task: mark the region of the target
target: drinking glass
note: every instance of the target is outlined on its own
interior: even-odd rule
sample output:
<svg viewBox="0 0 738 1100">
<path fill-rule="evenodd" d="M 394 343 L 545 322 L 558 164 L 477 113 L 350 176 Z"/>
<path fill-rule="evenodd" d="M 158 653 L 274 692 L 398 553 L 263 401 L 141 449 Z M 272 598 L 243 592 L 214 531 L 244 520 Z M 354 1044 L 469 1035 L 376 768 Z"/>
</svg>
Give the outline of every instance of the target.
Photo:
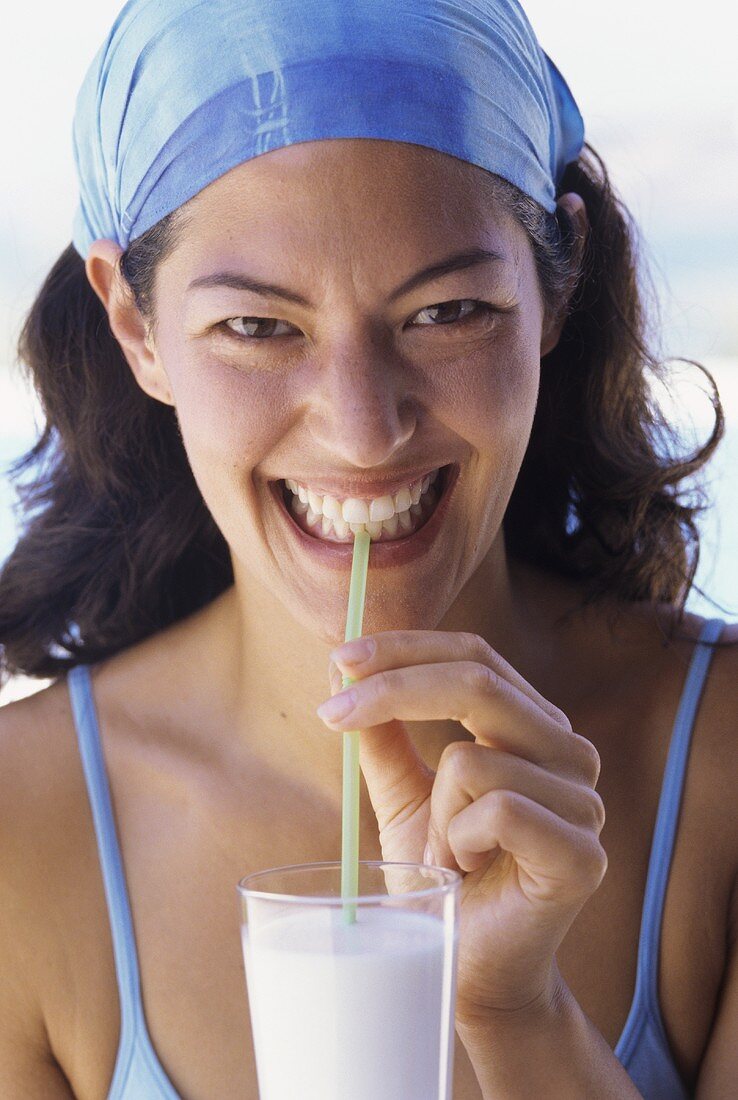
<svg viewBox="0 0 738 1100">
<path fill-rule="evenodd" d="M 241 913 L 242 940 L 260 1100 L 438 1100 L 451 1100 L 452 1088 L 457 939 L 460 876 L 451 870 L 418 864 L 360 862 L 357 897 L 341 898 L 341 862 L 282 867 L 250 874 L 238 883 Z"/>
</svg>

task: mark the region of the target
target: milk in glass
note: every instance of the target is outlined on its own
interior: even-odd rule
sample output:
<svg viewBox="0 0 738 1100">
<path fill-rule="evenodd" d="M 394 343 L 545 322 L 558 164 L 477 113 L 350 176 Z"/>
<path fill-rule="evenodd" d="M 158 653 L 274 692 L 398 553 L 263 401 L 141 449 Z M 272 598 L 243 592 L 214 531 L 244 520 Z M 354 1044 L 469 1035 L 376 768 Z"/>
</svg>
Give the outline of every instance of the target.
<svg viewBox="0 0 738 1100">
<path fill-rule="evenodd" d="M 443 921 L 422 913 L 388 907 L 358 911 L 355 924 L 346 923 L 341 908 L 287 909 L 251 933 L 244 925 L 243 945 L 259 1086 L 261 1100 L 450 1100 L 453 1041 L 453 939 Z"/>
</svg>

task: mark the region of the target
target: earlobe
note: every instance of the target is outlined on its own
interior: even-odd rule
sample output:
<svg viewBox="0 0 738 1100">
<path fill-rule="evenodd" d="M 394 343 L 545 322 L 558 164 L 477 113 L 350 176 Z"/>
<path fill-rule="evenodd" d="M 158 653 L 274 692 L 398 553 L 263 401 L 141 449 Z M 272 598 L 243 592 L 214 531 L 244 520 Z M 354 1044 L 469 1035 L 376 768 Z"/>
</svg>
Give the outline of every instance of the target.
<svg viewBox="0 0 738 1100">
<path fill-rule="evenodd" d="M 542 336 L 540 353 L 542 358 L 555 348 L 559 341 L 568 313 L 567 307 L 579 278 L 586 242 L 589 232 L 589 223 L 586 207 L 583 199 L 577 192 L 567 192 L 558 198 L 557 205 L 563 208 L 572 224 L 576 240 L 575 275 L 572 284 L 566 292 L 566 304 L 557 317 L 552 319 L 545 328 Z"/>
<path fill-rule="evenodd" d="M 88 281 L 105 308 L 111 329 L 138 384 L 148 395 L 166 404 L 175 405 L 166 374 L 156 355 L 149 333 L 149 327 L 119 269 L 119 261 L 123 251 L 116 242 L 109 240 L 98 240 L 91 245 L 85 264 Z"/>
<path fill-rule="evenodd" d="M 573 225 L 579 253 L 583 253 L 584 247 L 589 231 L 589 222 L 585 202 L 581 195 L 575 192 L 568 192 L 557 198 L 557 205 L 563 209 Z"/>
<path fill-rule="evenodd" d="M 545 329 L 541 339 L 540 356 L 542 359 L 552 351 L 557 346 L 563 330 L 565 319 L 565 315 L 555 323 L 551 324 Z"/>
</svg>

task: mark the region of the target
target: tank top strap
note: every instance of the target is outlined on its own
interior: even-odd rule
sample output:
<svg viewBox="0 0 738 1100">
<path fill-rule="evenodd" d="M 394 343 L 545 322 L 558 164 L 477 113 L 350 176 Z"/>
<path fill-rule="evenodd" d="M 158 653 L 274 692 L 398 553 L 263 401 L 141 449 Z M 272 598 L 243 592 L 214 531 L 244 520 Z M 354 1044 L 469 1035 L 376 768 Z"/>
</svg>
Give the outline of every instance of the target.
<svg viewBox="0 0 738 1100">
<path fill-rule="evenodd" d="M 658 996 L 658 965 L 663 911 L 669 874 L 675 843 L 692 733 L 713 652 L 713 645 L 720 637 L 724 624 L 722 619 L 711 619 L 703 624 L 689 667 L 674 724 L 661 789 L 649 860 L 639 941 L 634 1007 L 642 1002 L 653 1019 L 661 1024 Z"/>
<path fill-rule="evenodd" d="M 131 913 L 94 701 L 89 668 L 79 664 L 68 673 L 67 682 L 94 825 L 109 916 L 120 1000 L 121 1018 L 120 1052 L 123 1057 L 133 1044 L 141 1012 L 140 979 Z"/>
</svg>

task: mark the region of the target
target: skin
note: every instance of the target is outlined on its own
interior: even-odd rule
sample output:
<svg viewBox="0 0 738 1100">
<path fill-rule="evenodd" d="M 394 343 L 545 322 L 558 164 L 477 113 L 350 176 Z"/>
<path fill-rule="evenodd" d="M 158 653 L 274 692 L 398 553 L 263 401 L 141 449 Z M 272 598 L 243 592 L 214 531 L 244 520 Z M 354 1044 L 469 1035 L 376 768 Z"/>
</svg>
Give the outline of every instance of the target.
<svg viewBox="0 0 738 1100">
<path fill-rule="evenodd" d="M 354 480 L 453 461 L 462 465 L 448 521 L 429 553 L 411 567 L 383 570 L 381 582 L 368 585 L 363 630 L 462 628 L 488 637 L 500 622 L 524 638 L 501 535 L 501 521 L 525 450 L 535 406 L 541 357 L 557 342 L 564 316 L 545 318 L 533 260 L 523 229 L 490 198 L 482 171 L 429 149 L 395 143 L 359 140 L 307 143 L 278 150 L 243 164 L 205 189 L 188 204 L 189 225 L 183 241 L 157 273 L 155 319 L 142 319 L 114 270 L 121 249 L 111 241 L 96 241 L 86 262 L 89 280 L 107 307 L 112 328 L 139 384 L 150 396 L 174 405 L 195 479 L 231 550 L 236 581 L 229 621 L 222 627 L 238 650 L 228 693 L 234 712 L 228 728 L 251 727 L 254 693 L 274 699 L 284 693 L 284 653 L 297 651 L 296 623 L 311 640 L 290 672 L 291 689 L 313 701 L 324 691 L 328 648 L 344 637 L 346 589 L 333 570 L 313 565 L 285 534 L 267 486 L 282 476 L 319 484 L 323 474 Z M 474 245 L 495 249 L 508 257 L 503 265 L 470 268 L 418 289 L 389 308 L 384 303 L 393 288 L 432 259 Z M 245 270 L 300 292 L 317 306 L 311 311 L 233 290 L 212 289 L 186 294 L 191 279 L 222 269 Z M 455 299 L 483 299 L 504 313 L 443 329 L 408 325 L 424 306 Z M 294 328 L 292 337 L 245 344 L 226 339 L 221 323 L 239 315 L 275 316 Z M 300 750 L 313 778 L 326 769 L 323 732 Z M 582 242 L 587 228 L 582 198 L 569 193 L 560 201 L 578 220 Z M 336 783 L 332 767 L 325 786 Z"/>
<path fill-rule="evenodd" d="M 153 1042 L 185 1095 L 230 1095 L 245 1079 L 242 1036 L 219 1031 L 221 1045 L 210 1063 L 192 1060 L 195 1016 L 179 1016 L 167 982 L 179 942 L 198 984 L 181 1004 L 200 1003 L 208 974 L 218 971 L 218 1018 L 233 1019 L 244 996 L 231 952 L 232 912 L 216 902 L 243 873 L 282 863 L 335 858 L 340 806 L 340 729 L 362 729 L 362 856 L 397 860 L 431 858 L 464 873 L 458 999 L 457 1100 L 496 1096 L 637 1096 L 608 1044 L 617 1040 L 632 987 L 610 960 L 634 957 L 646 854 L 673 711 L 692 646 L 689 638 L 665 652 L 658 627 L 668 627 L 669 609 L 631 608 L 613 627 L 611 606 L 582 611 L 577 587 L 508 560 L 500 528 L 529 437 L 543 358 L 559 339 L 565 312 L 546 315 L 526 234 L 488 192 L 483 171 L 418 146 L 363 140 L 308 143 L 275 151 L 235 168 L 186 204 L 187 231 L 157 273 L 154 318 L 142 317 L 115 271 L 120 248 L 112 241 L 95 241 L 85 267 L 137 382 L 151 398 L 174 405 L 195 479 L 231 550 L 236 584 L 199 614 L 98 666 L 93 678 L 124 840 Z M 348 579 L 308 559 L 287 536 L 267 486 L 272 479 L 370 478 L 453 461 L 462 469 L 447 515 L 429 552 L 409 566 L 369 571 L 364 632 L 376 648 L 364 665 L 349 664 L 343 637 Z M 723 907 L 735 854 L 722 825 L 707 844 L 715 792 L 717 777 L 697 760 L 695 775 L 701 841 L 681 854 L 690 874 L 708 865 Z M 680 1049 L 686 1073 L 694 1078 L 715 1010 L 724 957 L 699 959 L 700 1025 L 686 1019 Z M 431 261 L 470 246 L 494 248 L 506 262 L 456 272 L 389 304 L 391 290 Z M 247 272 L 306 296 L 314 309 L 223 288 L 187 294 L 190 280 L 225 268 Z M 486 320 L 435 328 L 412 323 L 430 305 L 457 300 L 486 301 L 497 310 Z M 278 318 L 291 335 L 246 345 L 223 336 L 223 322 L 240 316 Z M 315 711 L 338 688 L 339 671 L 355 677 L 353 711 L 339 721 Z M 195 866 L 203 877 L 191 913 L 169 902 Z M 579 195 L 562 196 L 583 243 L 588 221 Z M 73 1050 L 60 1008 L 50 1012 L 59 1049 Z M 79 1067 L 85 1100 L 110 1078 Z M 694 1007 L 692 971 L 668 1005 Z M 601 839 L 605 805 L 613 818 L 610 873 Z M 713 716 L 703 734 L 718 760 L 723 728 Z M 690 881 L 678 907 L 684 930 L 696 903 Z M 68 719 L 59 690 L 27 707 L 54 706 Z M 152 834 L 164 853 L 154 876 L 149 855 Z M 713 1054 L 713 1081 L 726 1071 L 728 1055 Z M 598 947 L 599 971 L 584 958 L 589 945 Z M 117 1040 L 113 1025 L 103 1044 L 113 1054 Z M 684 956 L 679 938 L 670 959 Z"/>
</svg>

